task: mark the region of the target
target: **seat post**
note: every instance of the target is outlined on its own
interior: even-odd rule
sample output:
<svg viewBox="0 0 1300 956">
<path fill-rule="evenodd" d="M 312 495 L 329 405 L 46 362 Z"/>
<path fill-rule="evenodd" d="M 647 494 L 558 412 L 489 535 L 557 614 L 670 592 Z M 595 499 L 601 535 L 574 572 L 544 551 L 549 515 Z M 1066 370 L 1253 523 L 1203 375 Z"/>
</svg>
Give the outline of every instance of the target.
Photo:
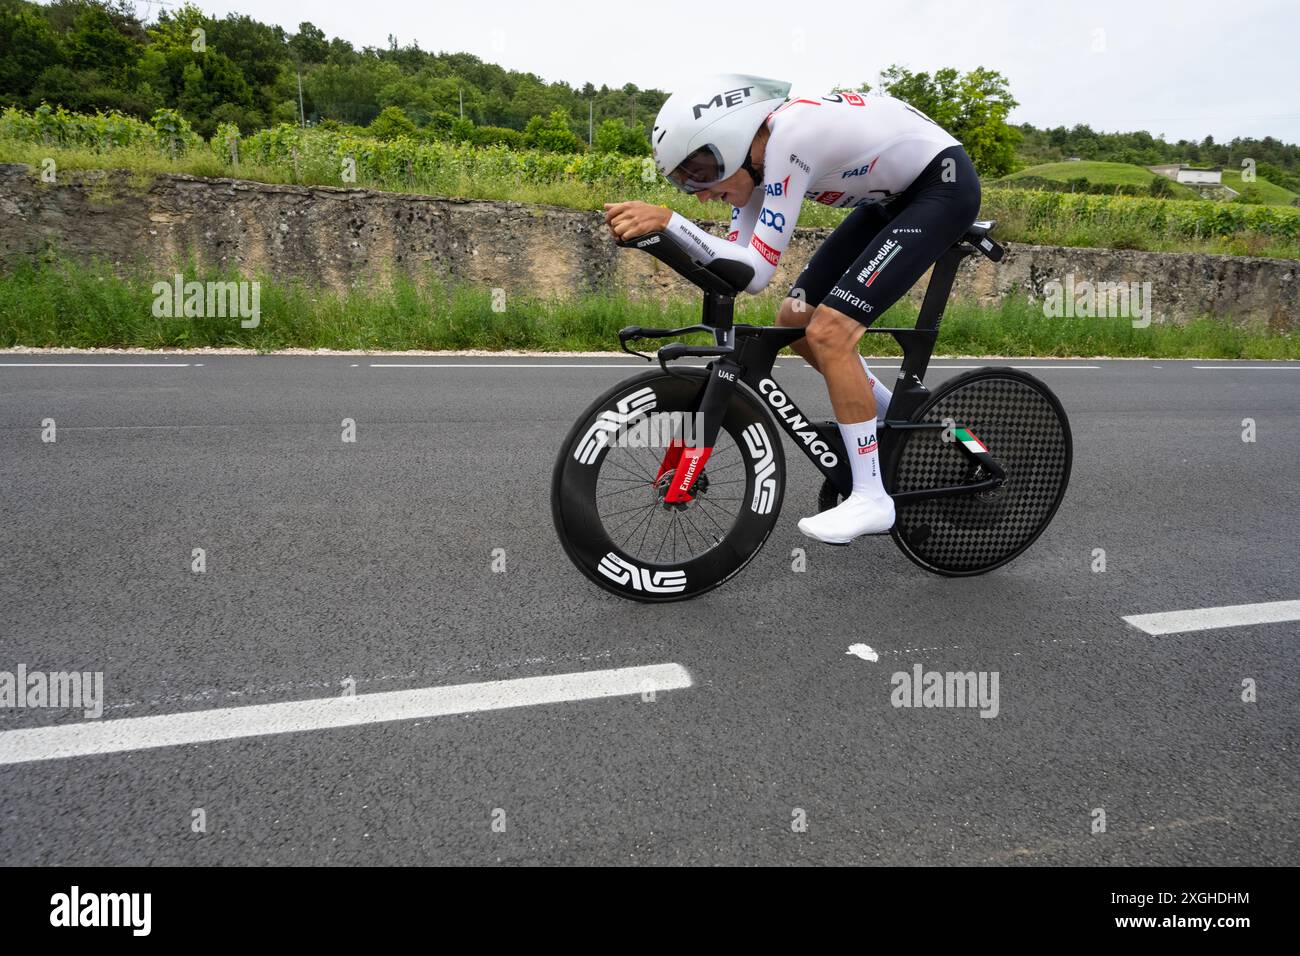
<svg viewBox="0 0 1300 956">
<path fill-rule="evenodd" d="M 949 248 L 935 263 L 916 323 L 916 328 L 937 331 L 954 284 L 958 267 L 961 261 L 972 252 L 969 246 L 962 243 Z"/>
<path fill-rule="evenodd" d="M 923 381 L 938 333 L 939 325 L 955 280 L 958 265 L 972 250 L 963 243 L 958 243 L 945 252 L 935 263 L 914 328 L 906 330 L 894 330 L 894 336 L 902 348 L 904 353 L 895 389 L 895 397 L 890 407 L 891 412 L 897 411 L 899 418 L 905 417 L 926 395 Z"/>
</svg>

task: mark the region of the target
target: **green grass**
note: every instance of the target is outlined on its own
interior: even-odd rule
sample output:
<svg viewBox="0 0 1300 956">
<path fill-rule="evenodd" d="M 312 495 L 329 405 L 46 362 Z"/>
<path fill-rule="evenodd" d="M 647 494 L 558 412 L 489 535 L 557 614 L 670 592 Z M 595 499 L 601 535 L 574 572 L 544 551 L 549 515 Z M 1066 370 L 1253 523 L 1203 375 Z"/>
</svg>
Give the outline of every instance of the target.
<svg viewBox="0 0 1300 956">
<path fill-rule="evenodd" d="M 1223 203 L 1150 200 L 1144 204 L 1128 197 L 1059 194 L 986 186 L 981 216 L 1000 220 L 996 236 L 1006 241 L 1054 245 L 1300 258 L 1300 232 L 1294 226 L 1279 230 L 1278 224 L 1253 225 L 1263 221 L 1255 212 L 1284 217 L 1294 212 L 1277 207 L 1230 204 L 1243 214 L 1221 228 Z M 530 182 L 525 176 L 503 172 L 487 162 L 472 170 L 458 167 L 459 160 L 435 165 L 424 174 L 389 173 L 381 177 L 358 172 L 356 187 L 447 197 L 514 201 L 596 211 L 605 203 L 633 198 L 664 205 L 692 219 L 729 222 L 731 208 L 721 202 L 702 203 L 667 186 L 660 178 L 643 183 L 640 177 L 586 180 L 572 175 Z M 124 147 L 101 150 L 49 147 L 0 138 L 0 160 L 26 163 L 35 177 L 44 158 L 53 158 L 63 176 L 87 169 L 126 169 L 135 185 L 143 186 L 154 173 L 181 173 L 209 177 L 232 176 L 259 182 L 339 186 L 338 172 L 330 158 L 303 159 L 296 168 L 281 162 L 260 165 L 245 162 L 233 168 L 209 150 L 199 149 L 174 160 L 148 147 Z M 849 213 L 806 201 L 800 214 L 800 227 L 835 227 Z M 1089 164 L 1051 164 L 1071 168 Z"/>
<path fill-rule="evenodd" d="M 0 346 L 181 348 L 205 346 L 255 349 L 306 348 L 389 350 L 506 349 L 549 351 L 616 350 L 618 328 L 629 325 L 672 327 L 698 322 L 698 302 L 679 298 L 664 304 L 612 293 L 556 301 L 510 295 L 502 312 L 493 311 L 490 290 L 467 284 L 447 284 L 434 277 L 399 279 L 388 286 L 357 286 L 340 294 L 297 283 L 261 282 L 261 322 L 256 329 L 242 329 L 237 319 L 170 319 L 153 317 L 153 283 L 171 276 L 141 275 L 119 277 L 106 265 L 80 266 L 56 258 L 22 265 L 0 278 Z M 1130 356 L 1273 359 L 1300 359 L 1300 337 L 1239 329 L 1209 318 L 1181 326 L 1154 325 L 1137 330 L 1125 319 L 1049 319 L 1024 300 L 1007 300 L 995 308 L 957 301 L 948 310 L 936 350 L 940 354 L 1052 356 Z M 780 296 L 768 294 L 737 301 L 737 322 L 771 325 Z M 874 334 L 864 337 L 863 352 L 878 355 L 899 354 L 892 336 Z M 911 325 L 916 308 L 904 302 L 885 315 L 877 325 Z M 185 271 L 187 279 L 239 279 L 236 275 L 199 274 L 192 266 Z"/>
<path fill-rule="evenodd" d="M 1096 184 L 1137 186 L 1145 188 L 1157 175 L 1144 167 L 1130 164 L 1094 161 L 1080 161 L 1043 164 L 1018 171 L 1004 179 L 1011 180 L 1035 177 L 1063 182 L 1082 177 Z M 1228 168 L 1222 171 L 1222 184 L 1240 192 L 1246 191 L 1249 201 L 1262 204 L 1288 206 L 1297 198 L 1297 194 L 1261 178 L 1250 184 L 1241 183 L 1241 170 Z M 1199 198 L 1199 194 L 1186 186 L 1169 181 L 1178 198 L 1193 199 Z"/>
<path fill-rule="evenodd" d="M 1111 186 L 1134 187 L 1146 191 L 1154 180 L 1161 177 L 1142 166 L 1124 163 L 1082 160 L 1075 162 L 1061 162 L 1042 164 L 1021 170 L 998 181 L 1003 183 L 1027 179 L 1043 179 L 1064 183 L 1082 178 L 1097 186 Z M 1171 193 L 1169 198 L 1195 200 L 1200 198 L 1198 193 L 1184 185 L 1166 179 Z"/>
<path fill-rule="evenodd" d="M 1063 182 L 1084 177 L 1092 183 L 1146 187 L 1158 175 L 1141 166 L 1123 163 L 1095 161 L 1079 161 L 1042 164 L 1019 171 L 1005 178 L 1012 179 L 1036 177 Z M 1197 198 L 1195 193 L 1184 186 L 1170 182 L 1184 198 Z"/>
<path fill-rule="evenodd" d="M 1290 206 L 1300 195 L 1257 176 L 1253 183 L 1242 183 L 1240 169 L 1224 169 L 1222 173 L 1223 184 L 1239 192 L 1244 192 L 1249 201 L 1272 205 Z"/>
</svg>

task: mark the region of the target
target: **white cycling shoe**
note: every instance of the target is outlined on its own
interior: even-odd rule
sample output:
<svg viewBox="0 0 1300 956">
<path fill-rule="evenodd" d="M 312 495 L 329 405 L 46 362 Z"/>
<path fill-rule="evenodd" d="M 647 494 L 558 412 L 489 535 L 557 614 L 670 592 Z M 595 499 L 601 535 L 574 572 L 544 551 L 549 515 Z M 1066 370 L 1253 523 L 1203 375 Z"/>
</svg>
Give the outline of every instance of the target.
<svg viewBox="0 0 1300 956">
<path fill-rule="evenodd" d="M 878 498 L 855 492 L 838 506 L 811 517 L 801 519 L 798 523 L 799 530 L 808 537 L 830 544 L 847 544 L 861 535 L 888 533 L 895 521 L 894 501 L 890 497 Z"/>
</svg>

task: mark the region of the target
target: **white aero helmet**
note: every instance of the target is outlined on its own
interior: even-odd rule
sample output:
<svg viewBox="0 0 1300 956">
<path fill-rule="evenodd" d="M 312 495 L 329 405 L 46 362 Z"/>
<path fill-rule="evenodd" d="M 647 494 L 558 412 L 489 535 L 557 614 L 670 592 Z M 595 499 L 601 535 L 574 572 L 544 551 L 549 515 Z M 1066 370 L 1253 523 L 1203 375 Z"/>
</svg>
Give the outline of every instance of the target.
<svg viewBox="0 0 1300 956">
<path fill-rule="evenodd" d="M 742 168 L 748 168 L 757 183 L 758 177 L 749 163 L 749 150 L 755 134 L 768 115 L 784 102 L 791 86 L 788 82 L 741 74 L 717 74 L 705 78 L 685 89 L 674 92 L 664 103 L 656 118 L 651 139 L 656 164 L 661 173 L 686 192 L 695 192 L 719 182 Z"/>
</svg>

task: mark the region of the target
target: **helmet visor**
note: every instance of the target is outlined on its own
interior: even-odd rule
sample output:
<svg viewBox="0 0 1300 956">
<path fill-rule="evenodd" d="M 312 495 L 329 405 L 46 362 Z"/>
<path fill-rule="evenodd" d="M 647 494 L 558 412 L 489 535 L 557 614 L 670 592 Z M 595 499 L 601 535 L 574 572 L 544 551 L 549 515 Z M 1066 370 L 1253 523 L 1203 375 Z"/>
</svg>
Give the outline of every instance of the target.
<svg viewBox="0 0 1300 956">
<path fill-rule="evenodd" d="M 680 189 L 688 193 L 694 193 L 713 185 L 729 175 L 724 168 L 720 154 L 713 145 L 708 144 L 694 151 L 667 176 Z"/>
</svg>

